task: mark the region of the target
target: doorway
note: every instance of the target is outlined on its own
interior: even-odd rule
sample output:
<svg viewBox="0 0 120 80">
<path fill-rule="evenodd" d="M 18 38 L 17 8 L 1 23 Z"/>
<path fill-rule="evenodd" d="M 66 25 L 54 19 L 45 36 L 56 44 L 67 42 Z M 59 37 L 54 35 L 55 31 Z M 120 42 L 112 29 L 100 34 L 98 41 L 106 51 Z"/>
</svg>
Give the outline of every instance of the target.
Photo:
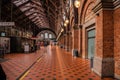
<svg viewBox="0 0 120 80">
<path fill-rule="evenodd" d="M 89 30 L 87 33 L 88 33 L 88 59 L 90 59 L 94 57 L 95 51 L 95 29 L 91 29 L 93 30 Z"/>
</svg>

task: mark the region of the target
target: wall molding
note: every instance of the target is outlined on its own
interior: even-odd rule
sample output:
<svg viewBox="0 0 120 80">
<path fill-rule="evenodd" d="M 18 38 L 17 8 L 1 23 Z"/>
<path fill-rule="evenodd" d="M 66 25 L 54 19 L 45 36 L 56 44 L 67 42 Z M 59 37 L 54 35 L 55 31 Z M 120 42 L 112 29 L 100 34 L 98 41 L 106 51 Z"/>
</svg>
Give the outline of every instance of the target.
<svg viewBox="0 0 120 80">
<path fill-rule="evenodd" d="M 90 20 L 84 24 L 83 25 L 84 28 L 86 28 L 94 24 L 95 24 L 96 20 L 95 22 L 95 18 L 94 18 Z"/>
<path fill-rule="evenodd" d="M 113 1 L 111 0 L 99 0 L 96 4 L 93 9 L 92 9 L 94 13 L 98 13 L 98 11 L 102 10 L 100 9 L 107 10 L 113 10 L 114 8 Z"/>
<path fill-rule="evenodd" d="M 114 77 L 114 58 L 104 58 L 96 57 L 95 56 L 94 61 L 93 65 L 94 63 L 93 67 L 93 71 L 99 75 L 99 76 L 104 77 Z"/>
<path fill-rule="evenodd" d="M 96 4 L 93 9 L 92 9 L 94 13 L 97 13 L 101 10 L 116 10 L 114 9 L 120 8 L 120 0 L 98 0 Z"/>
<path fill-rule="evenodd" d="M 120 79 L 120 75 L 116 74 L 114 74 L 115 76 L 115 78 Z"/>
</svg>

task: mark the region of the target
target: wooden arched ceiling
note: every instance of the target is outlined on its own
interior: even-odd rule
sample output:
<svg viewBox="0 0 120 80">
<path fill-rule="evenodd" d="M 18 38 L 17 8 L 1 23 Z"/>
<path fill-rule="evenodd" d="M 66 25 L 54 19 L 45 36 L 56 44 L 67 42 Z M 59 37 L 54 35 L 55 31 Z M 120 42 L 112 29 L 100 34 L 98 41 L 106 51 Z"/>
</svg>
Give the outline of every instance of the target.
<svg viewBox="0 0 120 80">
<path fill-rule="evenodd" d="M 58 24 L 56 23 L 59 23 L 58 19 L 59 19 L 61 12 L 62 14 L 62 8 L 64 7 L 60 7 L 64 4 L 62 2 L 66 0 L 0 0 L 1 3 L 0 4 L 2 4 L 1 7 L 2 10 L 0 10 L 1 11 L 3 12 L 0 12 L 1 14 L 0 18 L 1 18 L 0 20 L 3 21 L 9 21 L 7 22 L 13 21 L 17 24 L 15 25 L 19 27 L 21 28 L 21 27 L 26 30 L 29 30 L 35 33 L 36 34 L 41 30 L 39 29 L 46 28 L 50 29 L 57 33 L 56 30 L 57 32 L 57 26 Z"/>
<path fill-rule="evenodd" d="M 56 19 L 58 18 L 59 10 L 58 12 L 60 4 L 60 0 L 12 0 L 12 3 L 18 7 L 28 19 L 29 19 L 40 28 L 50 28 L 54 30 L 55 29 Z M 23 16 L 21 15 L 15 20 L 17 20 Z"/>
</svg>

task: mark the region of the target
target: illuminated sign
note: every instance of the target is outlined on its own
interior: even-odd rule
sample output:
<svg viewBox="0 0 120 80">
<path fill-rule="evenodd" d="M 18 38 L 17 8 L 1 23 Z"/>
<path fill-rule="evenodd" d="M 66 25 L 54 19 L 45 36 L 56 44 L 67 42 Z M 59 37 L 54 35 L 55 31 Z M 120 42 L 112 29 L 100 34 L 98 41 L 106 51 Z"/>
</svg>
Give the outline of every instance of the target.
<svg viewBox="0 0 120 80">
<path fill-rule="evenodd" d="M 0 26 L 15 26 L 15 22 L 0 22 Z"/>
</svg>

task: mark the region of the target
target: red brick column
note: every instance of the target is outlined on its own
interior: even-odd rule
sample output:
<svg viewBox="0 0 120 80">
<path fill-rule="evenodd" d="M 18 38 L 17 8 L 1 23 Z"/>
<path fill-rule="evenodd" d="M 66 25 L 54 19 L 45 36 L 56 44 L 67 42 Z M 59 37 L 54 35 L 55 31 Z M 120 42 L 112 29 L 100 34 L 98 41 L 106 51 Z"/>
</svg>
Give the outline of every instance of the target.
<svg viewBox="0 0 120 80">
<path fill-rule="evenodd" d="M 64 49 L 68 48 L 67 47 L 67 36 L 68 35 L 64 34 Z"/>
<path fill-rule="evenodd" d="M 115 64 L 115 77 L 119 79 L 120 79 L 120 8 L 119 8 L 115 10 L 114 13 L 114 42 L 115 40 L 114 46 L 114 50 Z"/>
<path fill-rule="evenodd" d="M 67 33 L 67 43 L 66 50 L 69 51 L 69 41 L 70 43 L 69 38 L 70 37 L 68 31 Z"/>
<path fill-rule="evenodd" d="M 87 41 L 86 34 L 86 30 L 84 26 L 82 29 L 82 37 L 81 35 L 82 39 L 82 44 L 81 42 L 82 48 L 82 58 L 88 58 L 86 57 L 87 53 L 87 49 L 86 42 Z"/>
<path fill-rule="evenodd" d="M 94 59 L 94 63 L 93 68 L 94 72 L 95 72 L 99 75 L 103 77 L 110 76 L 108 77 L 112 76 L 113 78 L 114 74 L 114 34 L 113 19 L 113 10 L 108 8 L 109 7 L 105 8 L 103 8 L 107 6 L 108 5 L 103 5 L 100 3 L 104 2 L 102 3 L 107 3 L 105 0 L 105 2 L 103 1 L 98 4 L 97 5 L 95 9 L 94 7 L 94 11 L 98 10 L 98 5 L 99 6 L 101 6 L 101 9 L 99 9 L 99 12 L 95 12 L 97 13 L 96 18 L 96 43 L 95 47 L 96 45 L 95 54 L 96 52 Z M 109 4 L 112 4 L 112 2 L 110 3 L 109 1 Z"/>
<path fill-rule="evenodd" d="M 69 41 L 69 51 L 72 52 L 72 34 L 70 32 Z"/>
<path fill-rule="evenodd" d="M 76 49 L 78 50 L 79 56 L 81 56 L 80 53 L 80 29 L 74 29 L 74 39 L 73 50 Z"/>
</svg>

